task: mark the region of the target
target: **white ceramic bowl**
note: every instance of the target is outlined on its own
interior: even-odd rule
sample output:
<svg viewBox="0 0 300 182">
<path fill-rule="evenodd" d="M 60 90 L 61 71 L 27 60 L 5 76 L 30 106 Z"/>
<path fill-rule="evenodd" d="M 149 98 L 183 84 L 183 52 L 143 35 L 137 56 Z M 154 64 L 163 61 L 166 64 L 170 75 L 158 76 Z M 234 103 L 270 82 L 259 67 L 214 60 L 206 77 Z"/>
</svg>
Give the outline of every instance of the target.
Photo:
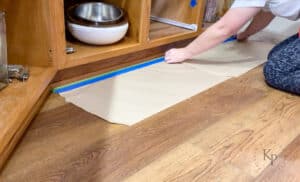
<svg viewBox="0 0 300 182">
<path fill-rule="evenodd" d="M 88 44 L 97 45 L 103 45 L 112 44 L 117 42 L 121 40 L 126 35 L 129 26 L 128 21 L 124 21 L 118 24 L 113 25 L 101 26 L 97 27 L 82 25 L 76 24 L 69 21 L 68 22 L 68 28 L 70 32 L 74 37 L 80 41 Z"/>
</svg>

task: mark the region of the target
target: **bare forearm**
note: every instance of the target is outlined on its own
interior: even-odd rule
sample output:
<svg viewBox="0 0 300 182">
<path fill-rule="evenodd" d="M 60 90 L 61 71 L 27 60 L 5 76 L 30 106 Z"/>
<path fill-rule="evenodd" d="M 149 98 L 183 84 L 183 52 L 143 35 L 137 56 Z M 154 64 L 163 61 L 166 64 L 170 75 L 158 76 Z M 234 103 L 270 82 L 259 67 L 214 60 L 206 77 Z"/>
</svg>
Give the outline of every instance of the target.
<svg viewBox="0 0 300 182">
<path fill-rule="evenodd" d="M 234 8 L 229 10 L 218 22 L 213 25 L 206 31 L 199 36 L 191 43 L 187 46 L 183 48 L 176 49 L 172 49 L 166 52 L 165 57 L 165 61 L 168 63 L 176 63 L 181 62 L 205 51 L 217 45 L 233 34 L 234 34 L 251 19 L 261 10 L 261 8 L 257 8 Z"/>
<path fill-rule="evenodd" d="M 227 38 L 234 34 L 236 34 L 241 27 L 245 24 L 256 14 L 261 10 L 257 8 L 249 8 L 245 14 L 244 9 L 233 9 L 229 10 L 229 12 L 225 14 L 226 15 L 222 18 L 208 29 L 208 30 L 203 33 L 198 37 L 190 44 L 186 47 L 187 51 L 189 51 L 192 55 L 196 55 L 208 50 L 209 49 L 216 46 L 217 45 L 222 42 Z"/>
<path fill-rule="evenodd" d="M 198 37 L 186 47 L 193 55 L 199 54 L 206 51 L 211 48 L 214 47 L 225 40 L 225 39 L 234 34 L 234 30 L 232 30 L 224 25 L 222 25 L 222 22 L 217 22 L 209 28 Z"/>
<path fill-rule="evenodd" d="M 242 34 L 245 34 L 242 36 L 247 37 L 248 37 L 255 34 L 266 27 L 274 18 L 275 16 L 270 12 L 268 12 L 260 11 L 253 19 L 249 26 L 246 29 Z"/>
</svg>

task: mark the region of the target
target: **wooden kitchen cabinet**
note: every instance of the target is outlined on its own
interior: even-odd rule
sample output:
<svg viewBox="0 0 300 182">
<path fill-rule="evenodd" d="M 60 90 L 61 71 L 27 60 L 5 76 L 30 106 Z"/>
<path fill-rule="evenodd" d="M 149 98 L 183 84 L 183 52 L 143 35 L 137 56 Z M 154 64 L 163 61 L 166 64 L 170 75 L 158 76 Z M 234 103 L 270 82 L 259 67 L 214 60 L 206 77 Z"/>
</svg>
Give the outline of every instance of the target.
<svg viewBox="0 0 300 182">
<path fill-rule="evenodd" d="M 125 38 L 116 44 L 104 46 L 93 46 L 78 42 L 79 41 L 71 41 L 67 39 L 64 41 L 65 37 L 61 36 L 57 39 L 61 39 L 60 50 L 64 50 L 65 46 L 70 46 L 76 48 L 76 53 L 63 56 L 63 60 L 58 63 L 60 70 L 77 66 L 113 57 L 135 52 L 141 50 L 147 49 L 169 43 L 193 37 L 201 32 L 201 18 L 203 15 L 204 0 L 198 2 L 198 6 L 192 7 L 189 5 L 190 0 L 165 0 L 103 0 L 102 2 L 110 3 L 123 8 L 126 13 L 129 20 L 129 30 Z M 199 25 L 198 31 L 192 31 L 165 24 L 150 21 L 150 15 L 154 13 L 158 16 L 169 18 L 188 23 L 193 23 Z M 65 22 L 63 22 L 64 17 L 62 17 L 64 9 L 61 3 L 57 3 L 55 8 L 57 14 L 55 22 L 59 22 L 57 32 L 67 32 L 67 30 L 64 26 Z M 64 0 L 65 7 L 67 5 L 79 2 L 78 0 Z M 164 7 L 162 8 L 170 7 L 164 12 L 155 11 L 160 7 Z M 183 11 L 176 15 L 179 9 Z M 158 2 L 161 2 L 159 3 L 164 6 L 158 6 Z M 80 0 L 80 2 L 84 2 L 87 0 Z"/>
<path fill-rule="evenodd" d="M 8 59 L 9 64 L 21 64 L 29 67 L 31 74 L 30 79 L 25 83 L 14 82 L 7 88 L 0 92 L 0 168 L 2 167 L 37 111 L 47 97 L 50 90 L 50 85 L 57 73 L 63 73 L 66 71 L 74 70 L 91 65 L 97 65 L 106 64 L 111 61 L 107 69 L 113 69 L 115 66 L 122 65 L 122 61 L 117 57 L 133 54 L 138 51 L 151 50 L 155 50 L 162 53 L 165 49 L 159 49 L 158 47 L 192 38 L 201 33 L 202 29 L 202 19 L 204 12 L 204 8 L 205 0 L 198 0 L 198 4 L 194 7 L 190 7 L 190 0 L 102 0 L 105 2 L 114 4 L 124 9 L 127 14 L 130 28 L 124 39 L 116 44 L 104 46 L 93 46 L 69 39 L 66 35 L 67 31 L 65 27 L 65 8 L 70 4 L 88 1 L 86 0 L 0 0 L 0 10 L 6 11 L 7 21 Z M 194 24 L 198 25 L 198 29 L 194 31 L 176 27 L 174 26 L 152 21 L 150 19 L 151 14 L 157 16 L 175 20 L 190 24 Z M 70 54 L 66 54 L 65 50 L 68 45 L 76 49 L 76 53 Z"/>
<path fill-rule="evenodd" d="M 128 32 L 123 40 L 117 43 L 111 45 L 99 46 L 94 46 L 82 43 L 78 41 L 74 40 L 69 40 L 65 37 L 59 37 L 66 41 L 66 45 L 75 48 L 76 52 L 65 56 L 65 62 L 61 64 L 60 69 L 68 68 L 92 62 L 113 56 L 117 56 L 123 54 L 125 54 L 131 51 L 131 52 L 137 49 L 142 41 L 143 37 L 141 32 L 145 24 L 143 20 L 146 8 L 146 1 L 134 0 L 105 0 L 101 2 L 110 3 L 122 8 L 126 12 L 126 16 L 130 24 Z M 64 0 L 65 7 L 78 3 L 79 1 L 73 0 Z M 64 27 L 60 27 L 63 29 L 59 30 L 65 32 L 69 31 Z M 56 8 L 61 10 L 59 11 L 64 11 L 63 7 L 60 6 Z M 64 17 L 58 17 L 57 21 L 61 20 L 60 21 L 64 20 Z M 63 50 L 64 46 L 65 45 L 61 45 Z M 80 2 L 87 2 L 81 0 Z"/>
<path fill-rule="evenodd" d="M 172 42 L 176 38 L 181 39 L 185 37 L 185 36 L 194 35 L 201 31 L 201 15 L 202 17 L 201 11 L 203 6 L 199 5 L 192 7 L 190 4 L 191 0 L 151 0 L 151 15 L 158 17 L 174 20 L 188 24 L 193 24 L 198 25 L 198 31 L 189 30 L 171 25 L 153 21 L 150 21 L 149 36 L 150 44 L 156 41 L 163 43 L 167 40 Z"/>
</svg>

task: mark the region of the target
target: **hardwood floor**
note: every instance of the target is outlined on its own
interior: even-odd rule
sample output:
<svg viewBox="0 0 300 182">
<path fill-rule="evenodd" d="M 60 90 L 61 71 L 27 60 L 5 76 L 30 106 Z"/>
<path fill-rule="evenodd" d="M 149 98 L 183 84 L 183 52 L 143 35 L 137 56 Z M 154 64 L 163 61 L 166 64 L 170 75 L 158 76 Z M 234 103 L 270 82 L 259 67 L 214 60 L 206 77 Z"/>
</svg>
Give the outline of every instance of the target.
<svg viewBox="0 0 300 182">
<path fill-rule="evenodd" d="M 290 145 L 285 148 L 285 149 L 280 155 L 277 162 L 272 165 L 268 166 L 263 172 L 257 179 L 257 181 L 299 181 L 300 177 L 299 171 L 300 165 L 300 160 L 299 162 L 300 154 L 300 136 L 298 136 Z"/>
<path fill-rule="evenodd" d="M 300 154 L 300 97 L 291 95 L 275 90 L 265 85 L 262 74 L 262 68 L 259 67 L 238 78 L 231 79 L 151 117 L 131 127 L 110 124 L 68 103 L 58 96 L 52 95 L 25 135 L 1 174 L 0 181 L 10 182 L 25 181 L 33 182 L 38 181 L 138 181 L 251 181 L 300 181 L 300 177 L 298 173 Z"/>
</svg>

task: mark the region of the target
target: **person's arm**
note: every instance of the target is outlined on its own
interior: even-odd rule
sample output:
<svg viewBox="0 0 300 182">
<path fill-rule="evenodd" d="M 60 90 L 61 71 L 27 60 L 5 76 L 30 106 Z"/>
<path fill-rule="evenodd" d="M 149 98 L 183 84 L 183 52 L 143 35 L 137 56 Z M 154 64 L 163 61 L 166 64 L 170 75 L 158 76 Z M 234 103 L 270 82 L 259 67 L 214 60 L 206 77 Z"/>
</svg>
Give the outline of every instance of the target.
<svg viewBox="0 0 300 182">
<path fill-rule="evenodd" d="M 251 23 L 247 28 L 246 30 L 241 33 L 238 34 L 237 39 L 241 41 L 245 40 L 252 35 L 256 34 L 258 32 L 263 29 L 273 20 L 275 16 L 270 12 L 260 11 L 254 18 Z"/>
<path fill-rule="evenodd" d="M 165 57 L 165 61 L 168 63 L 176 63 L 181 62 L 214 47 L 225 40 L 232 35 L 236 34 L 240 28 L 248 22 L 252 18 L 261 11 L 261 8 L 257 8 L 253 7 L 254 8 L 234 8 L 229 10 L 220 20 L 210 27 L 203 33 L 187 46 L 183 48 L 176 49 L 172 49 L 166 52 Z"/>
</svg>

